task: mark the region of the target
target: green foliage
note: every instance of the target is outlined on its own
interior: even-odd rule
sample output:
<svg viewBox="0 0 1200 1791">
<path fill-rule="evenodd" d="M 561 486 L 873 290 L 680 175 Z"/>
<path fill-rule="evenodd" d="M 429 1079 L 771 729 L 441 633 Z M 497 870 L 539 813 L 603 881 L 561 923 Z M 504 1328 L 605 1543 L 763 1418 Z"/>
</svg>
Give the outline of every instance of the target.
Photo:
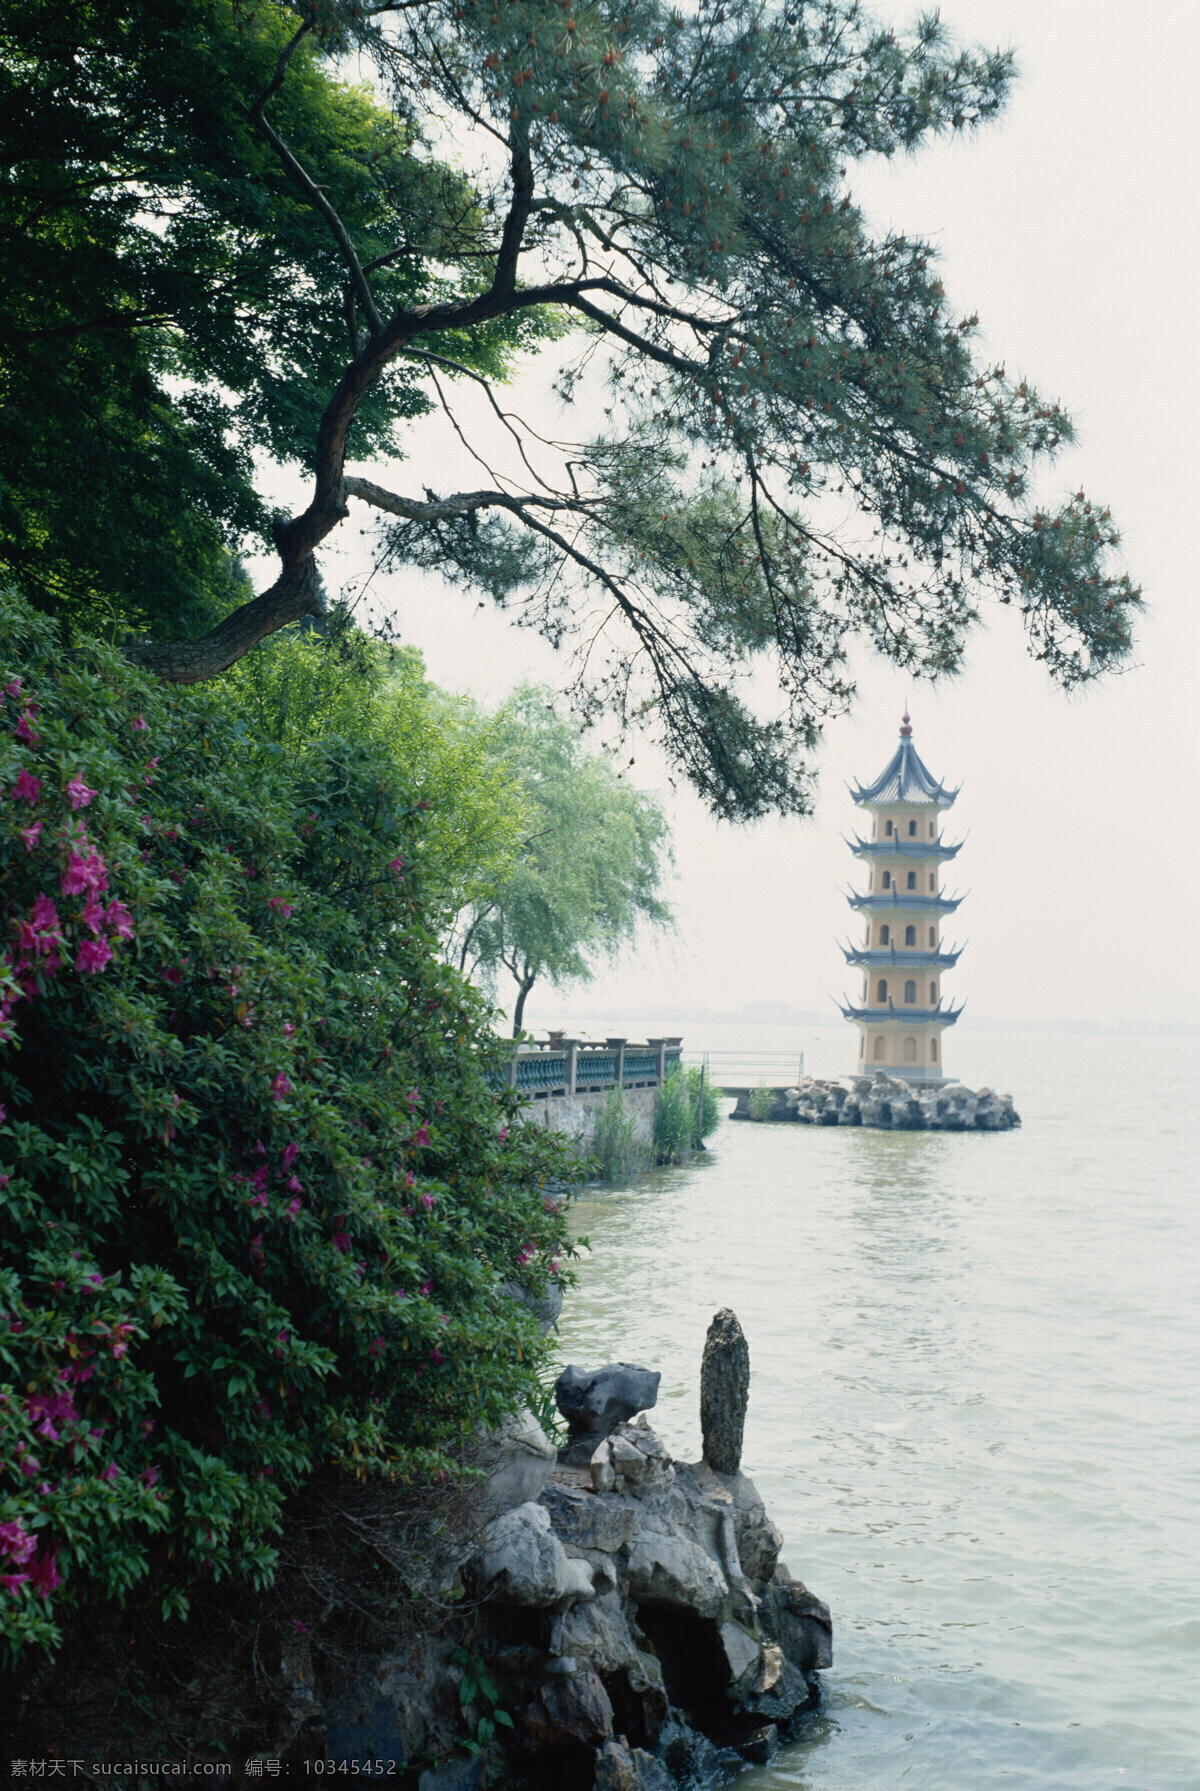
<svg viewBox="0 0 1200 1791">
<path fill-rule="evenodd" d="M 258 740 L 242 714 L 212 693 L 165 693 L 93 641 L 64 661 L 48 622 L 5 599 L 0 754 L 0 875 L 8 944 L 0 976 L 0 1380 L 0 1633 L 9 1652 L 55 1640 L 56 1613 L 148 1583 L 181 1615 L 191 1584 L 216 1578 L 269 1581 L 281 1501 L 316 1471 L 404 1480 L 450 1470 L 462 1437 L 537 1395 L 547 1346 L 526 1307 L 501 1292 L 506 1279 L 540 1290 L 572 1251 L 560 1205 L 540 1185 L 572 1172 L 560 1142 L 530 1127 L 513 1127 L 483 1003 L 439 958 L 422 909 L 419 862 L 425 814 L 395 766 L 357 742 L 326 737 L 299 756 Z"/>
<path fill-rule="evenodd" d="M 751 1118 L 757 1121 L 764 1121 L 770 1118 L 776 1103 L 776 1092 L 766 1084 L 759 1084 L 751 1091 L 750 1098 Z"/>
<path fill-rule="evenodd" d="M 669 1067 L 656 1102 L 653 1137 L 658 1163 L 680 1163 L 714 1130 L 719 1120 L 718 1094 L 705 1077 L 702 1082 L 700 1066 L 675 1064 Z"/>
<path fill-rule="evenodd" d="M 458 1691 L 460 1706 L 465 1714 L 474 1707 L 476 1713 L 474 1735 L 460 1743 L 468 1753 L 476 1753 L 494 1737 L 497 1726 L 513 1730 L 513 1718 L 500 1704 L 500 1692 L 481 1657 L 467 1647 L 459 1647 L 451 1656 L 451 1663 L 462 1670 Z"/>
<path fill-rule="evenodd" d="M 249 595 L 231 574 L 226 543 L 272 539 L 268 508 L 256 486 L 254 455 L 311 468 L 322 411 L 346 364 L 349 340 L 344 268 L 324 215 L 306 200 L 249 113 L 274 76 L 298 22 L 290 6 L 229 0 L 129 0 L 64 7 L 51 0 L 0 0 L 0 207 L 2 363 L 0 566 L 31 601 L 98 624 L 107 618 L 173 633 L 192 632 Z M 368 261 L 404 246 L 372 275 L 385 308 L 453 296 L 462 281 L 443 256 L 451 241 L 465 259 L 482 223 L 466 179 L 421 150 L 418 121 L 404 104 L 393 110 L 345 76 L 310 34 L 295 46 L 270 114 L 299 165 L 319 168 L 321 186 Z M 396 452 L 402 424 L 430 407 L 409 366 L 395 365 L 361 398 L 354 437 L 358 454 Z M 502 319 L 453 344 L 458 361 L 500 375 L 512 346 L 535 338 L 542 327 L 536 317 L 509 325 Z"/>
<path fill-rule="evenodd" d="M 615 1086 L 607 1091 L 604 1104 L 597 1115 L 588 1153 L 593 1172 L 601 1180 L 615 1182 L 629 1180 L 647 1166 L 651 1155 L 647 1146 L 638 1136 L 638 1116 L 629 1106 L 621 1088 Z"/>
<path fill-rule="evenodd" d="M 661 928 L 671 923 L 671 910 L 658 893 L 672 853 L 667 822 L 656 800 L 622 781 L 607 761 L 584 751 L 578 729 L 558 715 L 549 692 L 524 685 L 496 718 L 493 740 L 502 762 L 524 793 L 528 813 L 527 831 L 520 854 L 488 904 L 477 904 L 459 921 L 460 955 L 490 981 L 504 967 L 519 986 L 513 1033 L 520 1031 L 527 993 L 540 978 L 556 986 L 590 979 L 597 960 L 612 959 L 644 923 Z"/>
<path fill-rule="evenodd" d="M 660 0 L 506 0 L 370 6 L 343 0 L 118 0 L 112 5 L 0 0 L 0 248 L 2 563 L 31 600 L 101 623 L 188 632 L 248 595 L 226 550 L 249 538 L 274 539 L 283 567 L 271 628 L 317 612 L 314 552 L 358 502 L 382 513 L 381 566 L 429 566 L 519 610 L 519 620 L 580 649 L 575 697 L 582 719 L 650 730 L 720 816 L 810 809 L 810 759 L 824 719 L 850 702 L 849 654 L 857 638 L 917 676 L 954 672 L 983 597 L 1013 606 L 1050 674 L 1069 687 L 1127 659 L 1140 593 L 1119 566 L 1114 520 L 1084 493 L 1043 499 L 1043 475 L 1074 432 L 1062 406 L 976 349 L 977 319 L 952 314 L 930 243 L 869 228 L 851 193 L 856 161 L 907 153 L 995 117 L 1014 80 L 1011 52 L 960 49 L 935 13 L 895 31 L 855 0 L 709 0 L 678 10 Z M 459 492 L 389 491 L 352 473 L 347 460 L 401 457 L 408 421 L 443 405 L 476 463 L 495 463 L 478 419 L 509 430 L 503 473 Z M 495 396 L 517 353 L 575 327 L 579 341 L 557 372 L 568 405 L 585 381 L 608 374 L 610 421 L 598 436 L 550 441 Z M 255 457 L 312 472 L 311 500 L 296 518 L 272 518 L 256 481 Z M 186 661 L 142 643 L 126 649 L 170 676 L 214 676 L 229 662 L 222 635 Z M 449 168 L 430 146 L 454 141 L 465 166 Z"/>
<path fill-rule="evenodd" d="M 449 928 L 464 907 L 489 902 L 516 860 L 530 825 L 529 804 L 523 787 L 509 764 L 501 725 L 480 713 L 471 700 L 445 691 L 428 681 L 417 649 L 379 644 L 338 616 L 328 632 L 287 630 L 225 675 L 238 701 L 246 707 L 256 736 L 295 757 L 322 750 L 318 743 L 329 734 L 360 743 L 394 767 L 426 812 L 414 849 L 425 911 L 440 927 Z"/>
</svg>

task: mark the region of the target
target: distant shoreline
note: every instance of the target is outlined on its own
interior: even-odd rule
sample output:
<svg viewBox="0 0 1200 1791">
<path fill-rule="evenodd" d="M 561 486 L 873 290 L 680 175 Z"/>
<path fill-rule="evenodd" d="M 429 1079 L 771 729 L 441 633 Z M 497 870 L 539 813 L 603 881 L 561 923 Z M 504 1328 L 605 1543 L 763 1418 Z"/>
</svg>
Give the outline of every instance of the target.
<svg viewBox="0 0 1200 1791">
<path fill-rule="evenodd" d="M 1151 1021 L 1098 1022 L 1083 1020 L 1010 1020 L 964 1014 L 958 1025 L 958 1031 L 1078 1034 L 1133 1037 L 1138 1036 L 1200 1037 L 1200 1025 Z M 841 1024 L 836 1014 L 791 1009 L 780 1004 L 759 1004 L 734 1012 L 709 1008 L 671 1008 L 660 1024 L 676 1026 L 707 1024 L 762 1026 L 830 1027 Z M 567 1028 L 602 1019 L 606 1022 L 646 1022 L 646 1008 L 613 1009 L 599 1006 L 595 1009 L 557 1015 L 557 1020 Z"/>
</svg>

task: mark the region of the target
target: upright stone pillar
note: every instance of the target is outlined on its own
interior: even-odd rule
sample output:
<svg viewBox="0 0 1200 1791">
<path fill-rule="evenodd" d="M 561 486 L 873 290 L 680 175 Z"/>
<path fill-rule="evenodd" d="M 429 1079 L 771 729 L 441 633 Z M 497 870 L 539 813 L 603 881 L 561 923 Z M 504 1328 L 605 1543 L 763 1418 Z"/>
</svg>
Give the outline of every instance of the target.
<svg viewBox="0 0 1200 1791">
<path fill-rule="evenodd" d="M 747 1342 L 736 1315 L 729 1308 L 722 1308 L 715 1315 L 708 1330 L 701 1363 L 700 1408 L 704 1459 L 716 1472 L 736 1475 L 740 1469 L 749 1386 L 749 1355 Z"/>
<path fill-rule="evenodd" d="M 563 1046 L 565 1057 L 565 1079 L 566 1095 L 573 1097 L 576 1092 L 576 1076 L 578 1055 L 580 1043 L 580 1039 L 563 1039 Z"/>
<path fill-rule="evenodd" d="M 667 1042 L 665 1038 L 650 1038 L 647 1043 L 654 1050 L 656 1057 L 656 1070 L 657 1084 L 660 1090 L 665 1081 L 666 1065 L 666 1054 Z"/>
<path fill-rule="evenodd" d="M 614 1051 L 614 1084 L 619 1089 L 623 1088 L 625 1047 L 627 1042 L 626 1038 L 607 1038 L 606 1045 Z"/>
</svg>

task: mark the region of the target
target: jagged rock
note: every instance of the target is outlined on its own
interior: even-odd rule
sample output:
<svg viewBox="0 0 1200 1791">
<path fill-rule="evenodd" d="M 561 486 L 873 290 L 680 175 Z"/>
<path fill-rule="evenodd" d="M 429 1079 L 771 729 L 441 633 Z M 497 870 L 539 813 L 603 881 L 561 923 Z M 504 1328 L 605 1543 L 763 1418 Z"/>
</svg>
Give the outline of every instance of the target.
<svg viewBox="0 0 1200 1791">
<path fill-rule="evenodd" d="M 774 1571 L 783 1541 L 782 1534 L 770 1518 L 752 1480 L 744 1474 L 717 1474 L 705 1461 L 693 1468 L 700 1491 L 709 1497 L 724 1495 L 730 1502 L 738 1562 L 742 1572 L 753 1586 L 769 1581 Z"/>
<path fill-rule="evenodd" d="M 639 1651 L 631 1630 L 622 1597 L 615 1590 L 598 1596 L 595 1600 L 575 1605 L 563 1616 L 560 1627 L 555 1633 L 552 1644 L 562 1653 L 585 1661 L 606 1678 L 635 1664 Z"/>
<path fill-rule="evenodd" d="M 625 1363 L 613 1363 L 591 1372 L 570 1364 L 555 1383 L 555 1403 L 567 1422 L 571 1440 L 559 1456 L 564 1463 L 583 1465 L 589 1461 L 598 1444 L 620 1425 L 656 1404 L 661 1375 L 656 1371 Z"/>
<path fill-rule="evenodd" d="M 661 1440 L 649 1427 L 643 1415 L 634 1425 L 624 1424 L 597 1446 L 589 1464 L 592 1482 L 597 1493 L 615 1491 L 642 1496 L 655 1489 L 669 1485 L 674 1477 L 674 1467 Z"/>
<path fill-rule="evenodd" d="M 345 1760 L 378 1756 L 406 1759 L 438 1757 L 452 1752 L 462 1725 L 456 1684 L 448 1663 L 453 1644 L 440 1637 L 417 1637 L 399 1653 L 359 1656 L 346 1674 L 334 1676 L 326 1696 L 325 1742 L 333 1757 Z"/>
<path fill-rule="evenodd" d="M 545 1336 L 554 1328 L 561 1313 L 563 1302 L 563 1288 L 557 1279 L 551 1277 L 543 1294 L 535 1294 L 516 1281 L 508 1280 L 501 1284 L 501 1292 L 528 1308 L 537 1321 Z"/>
<path fill-rule="evenodd" d="M 729 1308 L 722 1308 L 714 1316 L 707 1333 L 701 1365 L 700 1410 L 704 1458 L 718 1473 L 737 1474 L 740 1465 L 749 1388 L 749 1354 L 747 1342 L 735 1314 Z"/>
<path fill-rule="evenodd" d="M 787 1659 L 803 1673 L 832 1666 L 832 1622 L 828 1606 L 808 1590 L 802 1582 L 793 1579 L 784 1565 L 778 1565 L 763 1598 L 759 1615 L 764 1632 L 780 1644 Z"/>
<path fill-rule="evenodd" d="M 721 1612 L 729 1592 L 728 1581 L 715 1560 L 705 1549 L 682 1534 L 653 1531 L 635 1533 L 627 1567 L 629 1586 L 634 1598 L 650 1606 L 688 1610 L 701 1617 L 714 1618 Z"/>
<path fill-rule="evenodd" d="M 761 1664 L 762 1647 L 757 1638 L 741 1625 L 733 1622 L 724 1622 L 719 1629 L 719 1641 L 730 1684 L 734 1686 Z"/>
<path fill-rule="evenodd" d="M 488 1780 L 487 1768 L 489 1763 L 483 1754 L 470 1758 L 454 1758 L 423 1771 L 418 1778 L 418 1791 L 482 1791 Z"/>
<path fill-rule="evenodd" d="M 757 1729 L 736 1744 L 736 1751 L 748 1765 L 768 1765 L 777 1752 L 780 1745 L 778 1727 L 773 1723 L 767 1723 Z"/>
<path fill-rule="evenodd" d="M 550 1513 L 552 1529 L 564 1543 L 585 1549 L 614 1553 L 625 1547 L 632 1537 L 635 1516 L 630 1507 L 615 1500 L 551 1483 L 545 1489 L 541 1499 Z"/>
<path fill-rule="evenodd" d="M 598 1675 L 588 1667 L 550 1676 L 521 1715 L 522 1740 L 530 1750 L 540 1752 L 581 1743 L 592 1746 L 600 1744 L 613 1735 L 613 1712 L 611 1703 Z"/>
<path fill-rule="evenodd" d="M 482 1587 L 491 1591 L 500 1603 L 547 1608 L 563 1604 L 566 1600 L 591 1599 L 594 1595 L 593 1573 L 585 1560 L 569 1559 L 561 1542 L 551 1532 L 550 1513 L 540 1504 L 527 1502 L 493 1520 L 484 1531 L 483 1545 L 477 1561 L 477 1576 Z"/>
<path fill-rule="evenodd" d="M 557 1450 L 532 1413 L 525 1409 L 510 1418 L 498 1431 L 481 1439 L 471 1451 L 469 1464 L 482 1470 L 486 1477 L 477 1494 L 481 1515 L 490 1518 L 541 1497 L 557 1461 Z"/>
<path fill-rule="evenodd" d="M 623 1738 L 607 1741 L 596 1754 L 594 1791 L 673 1791 L 672 1780 L 663 1765 L 651 1755 L 629 1744 Z"/>
<path fill-rule="evenodd" d="M 678 1712 L 672 1711 L 658 1738 L 655 1752 L 676 1783 L 690 1787 L 714 1787 L 724 1782 L 730 1764 L 737 1766 L 740 1762 L 727 1760 L 709 1738 L 686 1722 Z"/>
</svg>

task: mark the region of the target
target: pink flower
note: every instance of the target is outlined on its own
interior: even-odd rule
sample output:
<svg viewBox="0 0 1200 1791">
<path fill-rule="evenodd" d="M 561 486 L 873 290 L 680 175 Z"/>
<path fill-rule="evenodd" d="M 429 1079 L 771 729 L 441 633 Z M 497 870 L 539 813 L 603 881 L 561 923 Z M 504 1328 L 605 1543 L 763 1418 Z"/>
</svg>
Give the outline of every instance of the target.
<svg viewBox="0 0 1200 1791">
<path fill-rule="evenodd" d="M 75 963 L 75 970 L 82 974 L 95 974 L 102 970 L 112 959 L 112 953 L 106 939 L 84 941 L 81 945 Z"/>
<path fill-rule="evenodd" d="M 23 694 L 21 677 L 15 677 L 4 687 L 7 694 L 15 700 L 20 700 Z"/>
<path fill-rule="evenodd" d="M 10 794 L 10 800 L 22 800 L 33 804 L 39 801 L 42 788 L 42 780 L 32 777 L 26 768 L 22 769 Z"/>
<path fill-rule="evenodd" d="M 147 1486 L 154 1486 L 157 1482 L 159 1478 L 159 1469 L 155 1466 L 150 1466 L 143 1471 L 139 1477 Z"/>
<path fill-rule="evenodd" d="M 499 1132 L 498 1137 L 498 1141 L 503 1144 L 507 1141 L 509 1134 L 507 1127 L 502 1127 Z"/>
<path fill-rule="evenodd" d="M 99 935 L 103 929 L 105 917 L 104 910 L 94 896 L 89 899 L 78 919 L 95 934 Z"/>
<path fill-rule="evenodd" d="M 295 1633 L 300 1634 L 306 1634 L 307 1630 L 306 1625 L 298 1619 L 293 1619 L 293 1628 Z"/>
<path fill-rule="evenodd" d="M 31 1575 L 23 1573 L 0 1574 L 0 1585 L 15 1596 L 18 1587 L 29 1581 Z"/>
<path fill-rule="evenodd" d="M 107 868 L 101 856 L 89 848 L 86 858 L 72 850 L 68 855 L 68 867 L 61 877 L 62 893 L 67 895 L 80 894 L 90 890 L 100 894 L 108 889 Z"/>
<path fill-rule="evenodd" d="M 27 852 L 33 852 L 37 844 L 44 823 L 38 821 L 23 829 L 19 830 L 20 836 L 24 842 Z"/>
<path fill-rule="evenodd" d="M 39 1593 L 45 1599 L 63 1583 L 57 1569 L 57 1550 L 48 1550 L 37 1558 L 29 1578 L 30 1587 Z"/>
<path fill-rule="evenodd" d="M 282 1167 L 289 1170 L 297 1160 L 300 1154 L 300 1147 L 294 1142 L 290 1142 L 285 1146 L 282 1156 Z"/>
<path fill-rule="evenodd" d="M 430 1352 L 429 1359 L 436 1365 L 442 1364 L 446 1359 L 441 1350 L 435 1347 Z"/>
<path fill-rule="evenodd" d="M 347 1254 L 350 1249 L 350 1238 L 343 1228 L 345 1221 L 345 1215 L 340 1215 L 335 1220 L 335 1227 L 332 1239 L 335 1249 L 340 1253 Z"/>
<path fill-rule="evenodd" d="M 100 1477 L 110 1482 L 120 1478 L 120 1470 L 117 1464 L 113 1462 L 101 1473 Z"/>
<path fill-rule="evenodd" d="M 405 1098 L 411 1110 L 415 1108 L 418 1104 L 420 1099 L 420 1093 L 419 1089 L 415 1087 L 409 1090 Z"/>
<path fill-rule="evenodd" d="M 104 922 L 115 937 L 128 939 L 133 937 L 133 927 L 131 913 L 125 905 L 115 900 L 110 902 L 104 912 Z"/>
<path fill-rule="evenodd" d="M 252 1209 L 257 1208 L 265 1208 L 268 1203 L 268 1196 L 264 1193 L 260 1193 L 251 1197 L 247 1205 Z"/>
<path fill-rule="evenodd" d="M 426 1212 L 432 1212 L 436 1203 L 433 1195 L 426 1193 L 421 1196 L 421 1204 Z"/>
<path fill-rule="evenodd" d="M 141 1421 L 140 1428 L 142 1434 L 147 1436 L 151 1434 L 156 1426 L 156 1420 L 148 1418 Z"/>
<path fill-rule="evenodd" d="M 382 1336 L 378 1336 L 369 1346 L 369 1354 L 373 1357 L 378 1357 L 382 1355 L 386 1348 L 386 1341 Z"/>
<path fill-rule="evenodd" d="M 427 811 L 430 805 L 427 800 L 421 799 L 416 805 L 417 809 L 421 811 Z"/>
<path fill-rule="evenodd" d="M 36 1538 L 28 1534 L 24 1529 L 20 1519 L 15 1519 L 0 1525 L 0 1546 L 17 1566 L 21 1566 L 35 1554 L 37 1545 Z"/>
<path fill-rule="evenodd" d="M 183 980 L 183 970 L 179 967 L 171 967 L 162 972 L 162 980 L 172 987 L 179 987 Z"/>
<path fill-rule="evenodd" d="M 276 1101 L 282 1100 L 288 1093 L 292 1092 L 292 1085 L 287 1077 L 283 1072 L 279 1072 L 273 1079 L 270 1085 L 270 1092 Z"/>
<path fill-rule="evenodd" d="M 22 715 L 15 730 L 16 738 L 28 744 L 37 744 L 40 737 L 37 733 L 34 713 L 27 709 Z"/>
<path fill-rule="evenodd" d="M 297 1176 L 293 1173 L 284 1184 L 287 1191 L 294 1194 L 298 1194 L 303 1192 L 303 1185 Z"/>
<path fill-rule="evenodd" d="M 294 1024 L 290 1022 L 285 1022 L 282 1029 L 285 1037 L 291 1039 L 295 1034 L 296 1029 Z"/>
<path fill-rule="evenodd" d="M 426 1281 L 420 1284 L 419 1291 L 422 1296 L 427 1297 L 431 1297 L 433 1291 L 431 1282 Z"/>
<path fill-rule="evenodd" d="M 281 914 L 283 918 L 287 919 L 291 918 L 295 911 L 293 906 L 285 902 L 282 898 L 273 897 L 269 899 L 268 906 L 271 910 Z"/>
<path fill-rule="evenodd" d="M 59 934 L 61 925 L 55 905 L 45 894 L 40 893 L 31 910 L 30 923 L 35 932 L 39 934 Z"/>
<path fill-rule="evenodd" d="M 415 1147 L 421 1147 L 428 1146 L 430 1139 L 427 1126 L 422 1124 L 412 1136 L 410 1143 Z"/>
<path fill-rule="evenodd" d="M 273 1353 L 277 1359 L 282 1359 L 284 1352 L 282 1346 L 290 1341 L 290 1333 L 287 1329 L 282 1329 L 277 1333 L 276 1346 Z"/>
<path fill-rule="evenodd" d="M 131 722 L 131 731 L 146 731 L 148 726 L 142 715 L 138 714 Z"/>
<path fill-rule="evenodd" d="M 75 777 L 69 781 L 66 787 L 66 795 L 69 806 L 72 811 L 77 811 L 81 808 L 86 808 L 98 792 L 88 787 L 81 778 Z"/>
</svg>

